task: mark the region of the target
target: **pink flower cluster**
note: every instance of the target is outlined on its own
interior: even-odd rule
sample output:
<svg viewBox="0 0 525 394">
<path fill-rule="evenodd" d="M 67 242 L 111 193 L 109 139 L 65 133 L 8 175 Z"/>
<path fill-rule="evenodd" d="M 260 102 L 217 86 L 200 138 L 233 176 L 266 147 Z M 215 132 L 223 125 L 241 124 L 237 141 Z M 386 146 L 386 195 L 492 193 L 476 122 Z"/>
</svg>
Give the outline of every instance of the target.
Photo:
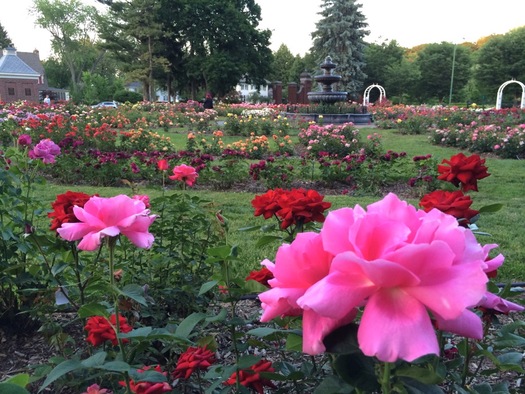
<svg viewBox="0 0 525 394">
<path fill-rule="evenodd" d="M 103 237 L 115 237 L 121 234 L 125 236 L 136 246 L 140 248 L 151 248 L 155 237 L 149 232 L 149 227 L 158 216 L 151 214 L 145 203 L 145 196 L 141 196 L 136 199 L 122 194 L 114 197 L 106 198 L 95 196 L 91 197 L 82 208 L 78 206 L 73 206 L 73 213 L 79 222 L 73 223 L 63 223 L 57 231 L 61 237 L 69 241 L 81 240 L 78 245 L 78 249 L 91 251 L 100 247 Z"/>
<path fill-rule="evenodd" d="M 46 164 L 51 164 L 55 162 L 55 157 L 61 153 L 61 148 L 50 139 L 48 138 L 40 141 L 33 149 L 28 152 L 29 157 L 32 159 L 41 159 Z M 30 140 L 25 139 L 22 143 L 30 144 Z"/>
<path fill-rule="evenodd" d="M 268 260 L 262 262 L 273 274 L 275 278 L 268 281 L 271 289 L 259 295 L 264 311 L 261 320 L 266 322 L 276 317 L 303 315 L 303 350 L 312 355 L 325 351 L 324 338 L 335 329 L 349 324 L 359 316 L 358 343 L 364 354 L 390 363 L 399 359 L 410 361 L 427 354 L 439 355 L 440 351 L 434 327 L 464 336 L 481 339 L 483 332 L 481 319 L 471 310 L 479 304 L 498 304 L 486 290 L 487 272 L 492 271 L 503 262 L 503 256 L 488 261 L 488 253 L 495 245 L 484 248 L 477 241 L 471 230 L 460 226 L 455 218 L 437 210 L 426 212 L 417 209 L 390 193 L 383 199 L 368 206 L 366 210 L 359 206 L 335 210 L 329 213 L 320 233 L 302 233 L 290 244 L 283 244 L 279 249 L 274 263 Z"/>
</svg>

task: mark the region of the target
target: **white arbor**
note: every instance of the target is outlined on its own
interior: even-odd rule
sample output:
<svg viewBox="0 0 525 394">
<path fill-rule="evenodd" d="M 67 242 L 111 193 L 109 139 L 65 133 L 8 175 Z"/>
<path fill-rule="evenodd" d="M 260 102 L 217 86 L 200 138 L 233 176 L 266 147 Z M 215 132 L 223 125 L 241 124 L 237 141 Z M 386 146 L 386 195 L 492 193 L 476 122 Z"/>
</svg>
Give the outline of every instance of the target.
<svg viewBox="0 0 525 394">
<path fill-rule="evenodd" d="M 370 91 L 376 88 L 378 89 L 380 93 L 379 102 L 380 102 L 384 99 L 386 99 L 386 92 L 384 88 L 380 85 L 376 84 L 372 84 L 365 89 L 364 94 L 363 105 L 366 106 L 369 104 L 370 96 Z"/>
<path fill-rule="evenodd" d="M 513 79 L 504 83 L 500 86 L 498 90 L 497 97 L 496 109 L 501 109 L 503 92 L 504 88 L 508 85 L 514 83 L 516 83 L 520 85 L 522 89 L 521 102 L 520 107 L 521 109 L 525 108 L 525 85 L 521 82 L 514 79 Z"/>
</svg>

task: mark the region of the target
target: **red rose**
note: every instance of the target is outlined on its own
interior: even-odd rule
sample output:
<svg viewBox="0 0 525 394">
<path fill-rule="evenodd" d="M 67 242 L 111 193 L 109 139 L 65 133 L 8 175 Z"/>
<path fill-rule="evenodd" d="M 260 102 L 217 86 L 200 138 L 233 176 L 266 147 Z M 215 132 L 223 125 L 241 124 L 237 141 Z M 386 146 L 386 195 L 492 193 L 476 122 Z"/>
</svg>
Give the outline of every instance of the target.
<svg viewBox="0 0 525 394">
<path fill-rule="evenodd" d="M 469 208 L 473 202 L 469 195 L 464 195 L 462 191 L 449 191 L 437 190 L 424 196 L 419 203 L 426 213 L 435 208 L 458 219 L 463 219 L 459 223 L 466 226 L 470 220 L 480 212 Z"/>
<path fill-rule="evenodd" d="M 249 368 L 238 371 L 238 375 L 239 383 L 244 386 L 252 389 L 256 391 L 257 393 L 262 394 L 264 393 L 264 386 L 275 388 L 277 387 L 268 379 L 262 378 L 260 375 L 261 372 L 275 372 L 274 368 L 271 366 L 271 362 L 264 360 L 260 360 L 259 362 Z M 227 385 L 235 385 L 237 381 L 237 373 L 233 373 L 230 377 L 225 383 Z"/>
<path fill-rule="evenodd" d="M 119 345 L 116 334 L 116 317 L 115 314 L 110 316 L 110 320 L 102 316 L 94 316 L 89 318 L 84 328 L 88 333 L 86 340 L 94 346 L 98 346 L 109 340 L 113 346 Z M 119 316 L 120 332 L 125 333 L 130 332 L 133 328 L 128 325 L 126 318 L 120 314 Z M 124 338 L 123 342 L 128 342 Z"/>
<path fill-rule="evenodd" d="M 283 189 L 273 189 L 268 191 L 262 195 L 257 196 L 250 202 L 255 209 L 254 216 L 258 216 L 262 215 L 266 219 L 268 219 L 274 215 L 281 207 L 278 202 L 278 199 L 284 191 Z"/>
<path fill-rule="evenodd" d="M 263 215 L 266 220 L 275 214 L 281 222 L 281 229 L 285 229 L 294 224 L 304 224 L 310 222 L 324 222 L 325 218 L 324 211 L 331 207 L 331 203 L 323 201 L 324 197 L 314 190 L 306 190 L 301 188 L 288 190 L 278 189 L 270 190 L 264 194 L 256 197 L 252 200 L 252 205 L 255 209 L 255 216 Z"/>
<path fill-rule="evenodd" d="M 158 161 L 157 164 L 158 169 L 162 171 L 167 171 L 169 169 L 169 165 L 167 160 L 166 159 L 162 159 Z"/>
<path fill-rule="evenodd" d="M 197 369 L 204 370 L 211 366 L 211 364 L 215 362 L 215 355 L 205 347 L 189 347 L 179 358 L 173 374 L 174 379 L 181 378 L 188 379 L 196 368 Z"/>
<path fill-rule="evenodd" d="M 314 190 L 296 189 L 292 189 L 288 193 L 280 195 L 279 204 L 282 208 L 277 212 L 277 216 L 282 220 L 281 225 L 281 229 L 285 229 L 293 224 L 305 224 L 309 222 L 324 222 L 325 218 L 323 211 L 331 207 L 331 202 L 323 202 L 324 197 Z"/>
<path fill-rule="evenodd" d="M 449 164 L 447 165 L 438 165 L 438 170 L 439 174 L 438 179 L 450 182 L 457 187 L 461 185 L 461 189 L 465 192 L 471 190 L 478 191 L 477 180 L 482 179 L 491 175 L 487 172 L 487 168 L 484 164 L 486 159 L 481 159 L 478 155 L 474 154 L 468 157 L 461 153 L 459 153 L 448 160 L 444 159 L 441 164 Z"/>
<path fill-rule="evenodd" d="M 246 280 L 253 280 L 269 288 L 270 288 L 268 281 L 274 278 L 273 274 L 268 268 L 264 267 L 260 270 L 255 270 L 251 271 L 249 275 L 246 278 Z"/>
<path fill-rule="evenodd" d="M 73 213 L 73 207 L 76 206 L 83 208 L 85 203 L 93 196 L 80 192 L 76 192 L 68 191 L 64 194 L 57 195 L 57 199 L 52 204 L 53 212 L 48 213 L 48 217 L 53 219 L 50 228 L 53 231 L 61 227 L 62 223 L 75 223 L 79 221 Z"/>
<path fill-rule="evenodd" d="M 136 394 L 161 394 L 172 391 L 172 387 L 166 382 L 156 382 L 138 381 L 130 380 L 130 385 L 131 393 Z M 145 366 L 141 369 L 136 370 L 138 373 L 142 373 L 153 368 L 150 366 Z M 167 374 L 166 372 L 162 372 L 160 365 L 154 366 L 154 370 L 166 376 Z M 126 387 L 126 381 L 119 381 L 119 384 L 124 387 Z"/>
</svg>

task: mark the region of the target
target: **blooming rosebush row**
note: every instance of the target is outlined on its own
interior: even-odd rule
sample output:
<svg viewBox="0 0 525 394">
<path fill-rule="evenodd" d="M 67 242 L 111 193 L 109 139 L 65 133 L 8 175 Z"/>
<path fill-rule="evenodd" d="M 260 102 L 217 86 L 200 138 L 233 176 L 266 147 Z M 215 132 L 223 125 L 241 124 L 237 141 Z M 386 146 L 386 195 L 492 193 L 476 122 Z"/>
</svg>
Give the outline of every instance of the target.
<svg viewBox="0 0 525 394">
<path fill-rule="evenodd" d="M 525 140 L 524 135 L 525 111 L 516 108 L 496 110 L 478 110 L 441 107 L 432 107 L 394 106 L 390 107 L 381 106 L 373 108 L 375 124 L 382 128 L 396 129 L 403 133 L 418 134 L 428 134 L 433 144 L 455 147 L 473 152 L 489 152 L 503 158 L 522 159 L 525 155 Z"/>
<path fill-rule="evenodd" d="M 421 200 L 426 210 L 418 210 L 392 193 L 365 208 L 358 206 L 329 211 L 332 205 L 313 189 L 274 189 L 253 198 L 254 215 L 277 221 L 277 227 L 260 226 L 261 231 L 275 231 L 258 242 L 286 241 L 278 249 L 274 260 L 265 259 L 259 272 L 234 272 L 238 257 L 237 246 L 227 244 L 228 220 L 219 213 L 208 214 L 196 200 L 176 194 L 151 200 L 144 195 L 104 197 L 70 192 L 58 196 L 49 213 L 50 231 L 30 221 L 18 221 L 14 212 L 28 207 L 15 188 L 3 189 L 4 201 L 14 205 L 4 213 L 15 233 L 25 232 L 23 243 L 14 238 L 12 245 L 25 246 L 1 261 L 11 264 L 2 272 L 4 284 L 12 280 L 14 292 L 25 290 L 11 270 L 15 266 L 56 296 L 52 310 L 67 304 L 84 323 L 86 350 L 78 354 L 65 353 L 44 370 L 40 389 L 70 387 L 84 393 L 144 393 L 236 391 L 296 390 L 303 393 L 330 387 L 341 393 L 355 391 L 393 393 L 401 389 L 440 393 L 439 385 L 454 384 L 462 390 L 474 388 L 467 364 L 474 358 L 490 357 L 496 368 L 520 370 L 522 361 L 505 352 L 506 342 L 518 335 L 516 326 L 498 331 L 501 342 L 483 339 L 494 316 L 524 309 L 487 284 L 505 259 L 491 254 L 496 244 L 480 245 L 463 212 L 450 215 L 442 202 L 431 208 Z M 466 192 L 478 190 L 478 181 L 489 175 L 481 157 L 458 154 L 440 164 L 437 170 L 439 179 Z M 31 174 L 32 165 L 55 165 L 58 152 L 50 149 L 29 159 L 29 144 L 21 151 L 13 150 L 9 173 Z M 252 281 L 263 286 L 261 323 L 243 319 L 236 311 L 239 300 L 254 289 Z M 172 169 L 172 180 L 189 185 L 198 179 L 196 169 L 178 165 Z M 319 357 L 311 360 L 281 348 L 285 342 L 289 348 Z M 161 159 L 155 165 L 164 176 L 172 167 Z M 462 345 L 460 337 L 473 338 L 477 346 Z M 458 335 L 449 343 L 443 340 L 449 332 Z M 193 288 L 194 304 L 190 305 L 188 287 Z M 278 349 L 270 361 L 263 353 Z M 21 189 L 32 188 L 27 177 Z M 453 363 L 441 357 L 448 350 Z M 453 207 L 465 207 L 461 198 Z M 186 261 L 190 267 L 183 269 L 180 261 Z M 247 331 L 246 325 L 262 324 Z M 16 263 L 23 258 L 26 265 Z"/>
</svg>

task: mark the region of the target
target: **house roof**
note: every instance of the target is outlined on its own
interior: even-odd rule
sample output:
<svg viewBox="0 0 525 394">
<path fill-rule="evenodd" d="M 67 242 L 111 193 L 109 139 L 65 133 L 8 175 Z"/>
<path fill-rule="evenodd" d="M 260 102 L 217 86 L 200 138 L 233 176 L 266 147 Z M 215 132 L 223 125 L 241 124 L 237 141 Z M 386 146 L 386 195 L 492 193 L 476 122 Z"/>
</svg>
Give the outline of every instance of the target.
<svg viewBox="0 0 525 394">
<path fill-rule="evenodd" d="M 16 74 L 21 77 L 34 77 L 38 78 L 41 74 L 36 71 L 25 62 L 17 55 L 17 50 L 13 47 L 9 47 L 3 50 L 3 55 L 0 59 L 0 76 L 6 77 L 8 73 L 11 78 L 14 76 L 11 74 Z"/>
<path fill-rule="evenodd" d="M 17 51 L 17 56 L 23 61 L 30 67 L 41 75 L 41 76 L 45 76 L 45 70 L 40 59 L 39 55 L 39 51 L 35 49 L 33 52 L 23 52 Z M 39 89 L 44 90 L 49 88 L 47 79 L 48 78 L 44 77 L 41 84 L 39 85 Z"/>
</svg>

